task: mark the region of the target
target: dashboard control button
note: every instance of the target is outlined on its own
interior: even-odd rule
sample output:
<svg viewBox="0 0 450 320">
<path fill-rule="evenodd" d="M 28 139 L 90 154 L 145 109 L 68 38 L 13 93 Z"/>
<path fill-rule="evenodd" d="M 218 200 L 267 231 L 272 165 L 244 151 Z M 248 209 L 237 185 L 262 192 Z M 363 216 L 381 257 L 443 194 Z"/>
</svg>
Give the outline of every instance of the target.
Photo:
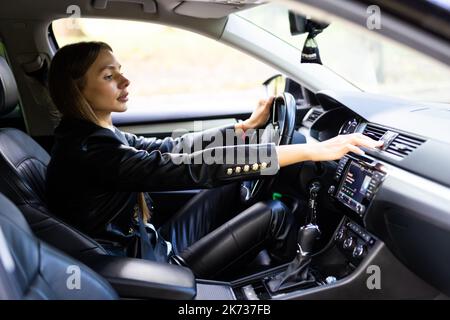
<svg viewBox="0 0 450 320">
<path fill-rule="evenodd" d="M 356 246 L 355 246 L 353 250 L 352 255 L 355 258 L 360 258 L 364 256 L 366 254 L 367 250 L 365 246 L 365 245 L 360 244 Z"/>
<path fill-rule="evenodd" d="M 355 239 L 352 237 L 348 237 L 348 238 L 344 240 L 343 244 L 343 248 L 346 250 L 352 251 L 355 245 Z"/>
<path fill-rule="evenodd" d="M 336 188 L 334 185 L 331 185 L 328 190 L 328 194 L 331 196 L 333 196 L 335 192 Z"/>
<path fill-rule="evenodd" d="M 337 281 L 336 277 L 332 276 L 327 276 L 325 280 L 327 284 L 332 284 L 336 282 Z"/>
<path fill-rule="evenodd" d="M 363 214 L 365 210 L 365 206 L 360 204 L 359 203 L 356 207 L 357 212 L 360 216 L 361 215 Z"/>
<path fill-rule="evenodd" d="M 336 234 L 335 239 L 337 241 L 342 241 L 345 237 L 345 231 L 342 229 Z"/>
</svg>

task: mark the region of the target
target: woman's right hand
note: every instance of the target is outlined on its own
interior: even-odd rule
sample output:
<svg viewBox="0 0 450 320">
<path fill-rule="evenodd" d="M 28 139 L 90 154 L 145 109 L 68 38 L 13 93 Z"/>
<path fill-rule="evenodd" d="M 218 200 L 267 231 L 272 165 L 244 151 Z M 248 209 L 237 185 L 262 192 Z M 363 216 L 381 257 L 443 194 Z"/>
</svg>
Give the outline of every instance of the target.
<svg viewBox="0 0 450 320">
<path fill-rule="evenodd" d="M 281 167 L 304 161 L 324 161 L 337 160 L 341 158 L 349 152 L 353 152 L 362 155 L 365 153 L 359 147 L 373 148 L 383 146 L 383 141 L 376 141 L 359 133 L 353 133 L 355 134 L 340 135 L 325 141 L 317 143 L 300 144 L 277 146 L 277 152 L 279 165 Z"/>
<path fill-rule="evenodd" d="M 352 133 L 354 134 L 340 135 L 325 141 L 317 143 L 308 144 L 309 148 L 308 147 L 309 160 L 316 161 L 337 160 L 341 158 L 349 152 L 361 155 L 365 154 L 359 147 L 374 148 L 379 147 L 383 145 L 383 141 L 376 141 L 360 133 Z"/>
</svg>

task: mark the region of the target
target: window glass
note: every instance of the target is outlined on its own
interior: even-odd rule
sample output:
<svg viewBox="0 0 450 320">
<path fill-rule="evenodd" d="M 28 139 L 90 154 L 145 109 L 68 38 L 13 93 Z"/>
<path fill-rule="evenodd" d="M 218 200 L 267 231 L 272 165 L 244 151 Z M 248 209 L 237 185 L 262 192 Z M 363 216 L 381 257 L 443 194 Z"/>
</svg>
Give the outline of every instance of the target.
<svg viewBox="0 0 450 320">
<path fill-rule="evenodd" d="M 371 29 L 355 25 L 326 12 L 306 5 L 299 4 L 295 6 L 296 12 L 304 16 L 330 23 L 316 38 L 320 53 L 321 60 L 324 66 L 332 70 L 351 83 L 365 91 L 399 96 L 417 100 L 443 102 L 450 102 L 450 68 L 426 55 L 380 35 Z M 274 3 L 269 3 L 236 13 L 240 16 L 288 43 L 301 50 L 306 38 L 306 34 L 291 36 L 290 31 L 288 9 L 284 4 Z M 378 19 L 383 19 L 381 14 Z"/>
<path fill-rule="evenodd" d="M 52 25 L 55 37 L 60 47 L 70 43 L 81 41 L 104 41 L 110 45 L 122 66 L 124 74 L 131 80 L 129 102 L 129 108 L 168 107 L 176 108 L 193 106 L 208 109 L 234 107 L 245 105 L 256 105 L 257 100 L 263 96 L 262 82 L 278 72 L 252 57 L 212 39 L 187 31 L 171 27 L 141 22 L 105 19 L 68 18 L 54 21 Z"/>
</svg>

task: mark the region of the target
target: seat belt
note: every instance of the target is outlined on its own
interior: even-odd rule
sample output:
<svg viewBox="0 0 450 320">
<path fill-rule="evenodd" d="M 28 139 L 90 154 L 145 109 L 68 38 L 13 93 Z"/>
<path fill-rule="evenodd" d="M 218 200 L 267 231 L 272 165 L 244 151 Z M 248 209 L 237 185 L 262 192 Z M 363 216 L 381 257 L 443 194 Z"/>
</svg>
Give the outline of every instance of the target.
<svg viewBox="0 0 450 320">
<path fill-rule="evenodd" d="M 147 232 L 145 224 L 142 218 L 142 215 L 139 215 L 139 224 L 140 240 L 141 258 L 146 260 L 157 261 L 156 257 L 155 257 L 153 245 L 152 245 L 149 237 L 150 237 L 149 233 Z"/>
<path fill-rule="evenodd" d="M 154 251 L 154 248 L 150 240 L 150 235 L 146 229 L 146 222 L 150 215 L 150 211 L 147 206 L 143 192 L 138 192 L 138 209 L 139 207 L 138 218 L 139 224 L 140 240 L 141 258 L 146 260 L 157 261 Z"/>
<path fill-rule="evenodd" d="M 141 258 L 154 261 L 161 262 L 167 262 L 172 252 L 172 247 L 171 243 L 167 242 L 158 232 L 152 224 L 148 223 L 152 213 L 148 206 L 143 191 L 138 194 L 138 209 L 139 231 L 143 236 L 140 237 L 141 251 Z M 152 202 L 152 200 L 149 196 L 149 201 Z M 149 207 L 153 208 L 153 204 Z"/>
</svg>

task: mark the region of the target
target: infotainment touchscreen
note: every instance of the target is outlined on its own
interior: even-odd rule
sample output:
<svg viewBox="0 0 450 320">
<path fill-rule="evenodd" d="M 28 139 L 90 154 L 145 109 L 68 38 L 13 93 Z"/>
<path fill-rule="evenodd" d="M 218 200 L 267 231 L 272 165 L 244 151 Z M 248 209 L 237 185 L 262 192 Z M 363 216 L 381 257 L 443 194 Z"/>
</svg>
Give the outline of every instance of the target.
<svg viewBox="0 0 450 320">
<path fill-rule="evenodd" d="M 339 190 L 337 194 L 337 198 L 342 202 L 358 213 L 362 213 L 365 209 L 363 202 L 367 194 L 368 189 L 371 184 L 372 176 L 372 170 L 365 167 L 357 162 L 351 161 L 345 174 Z"/>
</svg>

